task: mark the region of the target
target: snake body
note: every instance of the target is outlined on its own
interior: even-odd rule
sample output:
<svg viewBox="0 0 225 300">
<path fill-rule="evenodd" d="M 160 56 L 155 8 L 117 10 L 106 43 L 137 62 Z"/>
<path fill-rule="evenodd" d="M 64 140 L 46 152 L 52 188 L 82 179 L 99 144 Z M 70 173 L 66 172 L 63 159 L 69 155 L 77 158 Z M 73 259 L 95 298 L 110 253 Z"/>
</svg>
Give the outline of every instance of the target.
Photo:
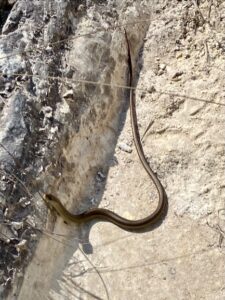
<svg viewBox="0 0 225 300">
<path fill-rule="evenodd" d="M 137 118 L 135 104 L 135 93 L 133 89 L 132 90 L 133 81 L 132 62 L 129 42 L 125 30 L 125 35 L 127 44 L 128 52 L 128 61 L 130 77 L 129 82 L 130 88 L 130 109 L 132 132 L 135 146 L 140 160 L 144 168 L 156 187 L 158 193 L 159 199 L 157 207 L 153 213 L 146 217 L 142 219 L 138 220 L 129 220 L 124 218 L 109 210 L 100 208 L 91 209 L 83 213 L 79 214 L 72 214 L 66 209 L 58 198 L 51 194 L 46 194 L 45 197 L 46 204 L 52 209 L 56 211 L 65 221 L 69 222 L 82 223 L 94 219 L 98 219 L 110 222 L 118 226 L 123 229 L 128 230 L 138 230 L 154 224 L 160 219 L 164 211 L 167 204 L 167 200 L 165 192 L 163 187 L 159 180 L 150 167 L 148 163 L 144 154 L 140 138 L 137 122 Z"/>
</svg>

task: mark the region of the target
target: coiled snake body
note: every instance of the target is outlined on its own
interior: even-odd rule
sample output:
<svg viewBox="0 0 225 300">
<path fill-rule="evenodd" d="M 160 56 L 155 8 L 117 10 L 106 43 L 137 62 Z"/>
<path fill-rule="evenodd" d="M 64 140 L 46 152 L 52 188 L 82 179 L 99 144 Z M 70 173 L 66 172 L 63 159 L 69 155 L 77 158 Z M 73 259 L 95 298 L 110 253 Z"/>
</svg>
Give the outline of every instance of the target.
<svg viewBox="0 0 225 300">
<path fill-rule="evenodd" d="M 145 157 L 140 139 L 139 131 L 138 129 L 136 112 L 135 105 L 135 98 L 134 91 L 132 88 L 133 80 L 132 63 L 131 58 L 130 47 L 126 32 L 125 30 L 125 35 L 127 44 L 128 52 L 128 61 L 130 77 L 129 82 L 130 88 L 130 109 L 132 132 L 135 146 L 140 160 L 144 168 L 153 182 L 156 188 L 158 193 L 159 199 L 157 207 L 154 212 L 147 217 L 139 220 L 129 220 L 124 218 L 109 210 L 100 208 L 92 209 L 80 214 L 73 214 L 68 211 L 62 204 L 58 198 L 51 194 L 46 194 L 44 199 L 45 199 L 47 206 L 56 211 L 65 221 L 70 222 L 80 223 L 88 221 L 94 219 L 98 219 L 110 222 L 124 229 L 129 231 L 138 230 L 147 227 L 156 223 L 161 217 L 165 209 L 167 204 L 167 200 L 165 192 L 163 187 L 158 179 L 154 173 L 151 169 Z"/>
</svg>

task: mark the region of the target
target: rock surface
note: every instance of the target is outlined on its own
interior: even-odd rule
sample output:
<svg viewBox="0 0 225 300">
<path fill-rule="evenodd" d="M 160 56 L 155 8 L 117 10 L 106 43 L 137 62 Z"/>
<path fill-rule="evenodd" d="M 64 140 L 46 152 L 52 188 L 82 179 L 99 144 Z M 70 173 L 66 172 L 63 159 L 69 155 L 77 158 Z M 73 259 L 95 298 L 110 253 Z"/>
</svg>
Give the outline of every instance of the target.
<svg viewBox="0 0 225 300">
<path fill-rule="evenodd" d="M 221 2 L 206 1 L 199 5 L 197 1 L 150 1 L 100 1 L 33 1 L 17 0 L 3 26 L 0 44 L 0 98 L 1 104 L 0 137 L 1 184 L 0 188 L 1 212 L 1 276 L 0 280 L 2 297 L 12 299 L 150 299 L 224 299 L 224 199 L 224 71 L 225 57 L 223 36 L 225 5 Z M 139 127 L 145 152 L 151 166 L 158 175 L 166 190 L 169 202 L 169 210 L 164 222 L 152 231 L 139 234 L 126 232 L 109 223 L 92 223 L 78 227 L 64 224 L 59 217 L 55 224 L 50 215 L 45 225 L 47 209 L 42 199 L 43 193 L 50 192 L 60 197 L 68 209 L 75 212 L 95 206 L 106 207 L 129 219 L 137 219 L 147 215 L 157 205 L 157 193 L 142 167 L 133 145 L 126 89 L 115 87 L 127 85 L 127 51 L 123 28 L 126 28 L 131 47 L 137 86 L 136 96 Z M 37 228 L 43 229 L 41 235 Z M 121 27 L 117 25 L 130 23 Z"/>
</svg>

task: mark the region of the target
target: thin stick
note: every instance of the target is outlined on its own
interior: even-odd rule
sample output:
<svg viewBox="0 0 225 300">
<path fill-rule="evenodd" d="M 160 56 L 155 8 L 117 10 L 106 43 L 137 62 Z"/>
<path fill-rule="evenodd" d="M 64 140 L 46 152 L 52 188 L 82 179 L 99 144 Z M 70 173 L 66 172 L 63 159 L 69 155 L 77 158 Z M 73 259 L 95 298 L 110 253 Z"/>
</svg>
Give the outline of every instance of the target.
<svg viewBox="0 0 225 300">
<path fill-rule="evenodd" d="M 81 250 L 79 246 L 78 248 L 82 254 L 91 265 L 94 269 L 98 275 L 101 280 L 105 290 L 106 294 L 108 300 L 110 299 L 109 296 L 109 294 L 107 286 L 101 274 L 97 268 L 97 267 L 94 266 L 94 265 L 84 252 L 83 253 L 82 248 Z"/>
<path fill-rule="evenodd" d="M 95 34 L 99 32 L 105 32 L 119 28 L 123 28 L 127 26 L 132 25 L 143 23 L 150 23 L 151 21 L 151 19 L 149 17 L 148 19 L 144 19 L 142 20 L 138 19 L 138 21 L 124 23 L 124 24 L 113 25 L 108 27 L 107 29 L 102 27 L 99 27 L 99 29 L 95 30 L 85 34 L 82 34 L 64 39 L 59 40 L 55 42 L 51 42 L 46 46 L 45 46 L 38 48 L 38 50 L 42 50 L 46 49 L 47 46 L 53 46 L 57 44 L 64 43 L 68 41 L 74 40 L 79 38 L 89 36 Z M 35 51 L 37 49 L 29 49 L 27 50 L 15 52 L 11 54 L 0 57 L 0 60 L 3 59 L 18 55 L 23 55 L 27 53 L 31 53 Z"/>
<path fill-rule="evenodd" d="M 196 9 L 196 12 L 197 10 L 200 15 L 204 23 L 206 22 L 206 21 L 199 7 L 197 2 L 195 1 L 197 0 L 192 0 L 193 3 Z"/>
<path fill-rule="evenodd" d="M 141 91 L 152 94 L 152 92 L 149 92 L 149 89 L 147 89 L 132 87 L 125 85 L 107 83 L 103 82 L 99 82 L 88 80 L 76 79 L 72 79 L 63 77 L 51 76 L 45 76 L 46 79 L 58 80 L 63 82 L 65 79 L 69 82 L 76 83 L 83 83 L 98 86 L 105 86 L 113 88 L 119 88 L 128 90 Z M 196 101 L 214 104 L 220 106 L 225 106 L 225 104 L 223 103 L 216 102 L 201 98 L 193 97 L 185 95 L 169 92 L 160 90 L 156 90 L 155 93 L 162 94 L 184 98 L 194 101 Z M 19 73 L 15 73 L 14 76 L 21 76 L 25 75 L 29 77 L 38 78 L 44 79 L 43 78 L 43 76 L 30 74 Z M 0 75 L 4 75 L 1 72 Z"/>
</svg>

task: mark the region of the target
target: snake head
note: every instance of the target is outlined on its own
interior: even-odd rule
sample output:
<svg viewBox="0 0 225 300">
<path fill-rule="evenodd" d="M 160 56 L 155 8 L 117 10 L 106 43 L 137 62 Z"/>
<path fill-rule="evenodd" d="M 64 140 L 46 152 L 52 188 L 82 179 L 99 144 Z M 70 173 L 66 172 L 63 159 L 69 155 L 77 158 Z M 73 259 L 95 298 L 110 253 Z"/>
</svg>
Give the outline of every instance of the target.
<svg viewBox="0 0 225 300">
<path fill-rule="evenodd" d="M 59 214 L 59 213 L 57 209 L 56 208 L 60 202 L 58 198 L 51 194 L 45 194 L 44 196 L 44 200 L 47 206 L 53 213 L 57 213 L 58 216 Z"/>
<path fill-rule="evenodd" d="M 51 194 L 45 194 L 44 199 L 48 208 L 54 213 L 55 213 L 60 216 L 60 214 L 63 218 L 65 215 L 66 209 L 63 207 L 59 199 L 53 195 Z M 64 223 L 66 223 L 67 225 L 67 223 L 64 219 Z"/>
<path fill-rule="evenodd" d="M 57 198 L 51 194 L 45 194 L 44 196 L 44 200 L 49 209 L 50 209 L 52 210 L 54 206 L 54 203 L 57 202 Z"/>
<path fill-rule="evenodd" d="M 56 197 L 51 194 L 45 194 L 45 198 L 46 202 L 48 202 L 57 201 Z"/>
</svg>

